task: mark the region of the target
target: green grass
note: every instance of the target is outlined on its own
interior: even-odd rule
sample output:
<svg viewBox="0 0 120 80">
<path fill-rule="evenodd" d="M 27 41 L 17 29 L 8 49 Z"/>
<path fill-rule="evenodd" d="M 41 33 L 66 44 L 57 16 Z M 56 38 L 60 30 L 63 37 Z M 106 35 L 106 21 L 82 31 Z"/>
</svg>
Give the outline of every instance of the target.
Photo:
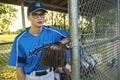
<svg viewBox="0 0 120 80">
<path fill-rule="evenodd" d="M 0 42 L 13 42 L 13 41 L 17 34 L 4 34 L 0 35 Z"/>
</svg>

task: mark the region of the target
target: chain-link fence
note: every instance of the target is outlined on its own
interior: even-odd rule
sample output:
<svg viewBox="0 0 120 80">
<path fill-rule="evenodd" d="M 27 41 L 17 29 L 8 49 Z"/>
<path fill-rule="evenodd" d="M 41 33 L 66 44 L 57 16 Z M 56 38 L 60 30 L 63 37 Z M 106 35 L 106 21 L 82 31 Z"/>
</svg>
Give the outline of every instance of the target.
<svg viewBox="0 0 120 80">
<path fill-rule="evenodd" d="M 81 79 L 79 80 L 118 80 L 118 68 L 120 64 L 118 63 L 118 59 L 117 55 L 119 54 L 119 39 L 118 30 L 119 32 L 118 23 L 118 8 L 117 4 L 118 4 L 116 0 L 79 0 L 78 3 L 79 11 L 78 9 L 79 14 L 78 25 L 78 35 L 79 39 L 80 53 L 83 52 L 86 54 L 82 53 L 84 55 L 80 60 L 80 75 Z M 16 80 L 16 75 L 15 68 L 13 67 L 8 66 L 7 63 L 12 43 L 4 43 L 6 44 L 0 43 L 0 70 L 0 79 L 3 80 Z M 68 29 L 68 25 L 67 27 L 66 27 L 62 29 Z M 56 22 L 52 22 L 55 26 Z M 59 23 L 62 24 L 64 24 L 59 22 L 62 22 L 58 20 Z M 85 51 L 83 51 L 81 50 L 85 49 Z M 61 16 L 65 16 L 67 15 L 63 15 Z M 67 26 L 65 25 L 64 25 L 62 26 Z"/>
<path fill-rule="evenodd" d="M 118 68 L 119 64 L 117 62 L 117 56 L 119 52 L 118 48 L 119 42 L 117 19 L 118 18 L 117 13 L 117 0 L 116 2 L 111 0 L 79 0 L 78 5 L 79 3 L 79 15 L 78 28 L 78 32 L 80 44 L 79 44 L 81 48 L 80 49 L 81 53 L 82 51 L 82 57 L 80 65 L 80 72 L 81 80 L 118 80 Z M 82 50 L 85 48 L 86 49 L 86 53 Z"/>
<path fill-rule="evenodd" d="M 6 43 L 0 43 L 0 80 L 16 80 L 16 76 L 15 67 L 12 67 L 8 66 L 8 60 L 11 47 L 12 43 L 10 42 Z"/>
</svg>

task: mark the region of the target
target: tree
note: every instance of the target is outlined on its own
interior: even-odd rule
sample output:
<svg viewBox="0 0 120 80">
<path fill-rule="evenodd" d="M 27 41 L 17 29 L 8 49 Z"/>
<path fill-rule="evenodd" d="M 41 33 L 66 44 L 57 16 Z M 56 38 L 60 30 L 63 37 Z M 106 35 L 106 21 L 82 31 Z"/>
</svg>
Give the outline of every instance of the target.
<svg viewBox="0 0 120 80">
<path fill-rule="evenodd" d="M 16 17 L 16 12 L 19 11 L 15 8 L 14 7 L 13 5 L 8 4 L 0 3 L 0 33 L 6 32 L 9 31 L 9 27 L 12 23 L 13 21 Z"/>
<path fill-rule="evenodd" d="M 49 25 L 57 27 L 61 29 L 68 30 L 68 14 L 54 11 L 49 11 L 49 14 L 46 15 L 46 23 L 45 21 L 46 25 Z"/>
</svg>

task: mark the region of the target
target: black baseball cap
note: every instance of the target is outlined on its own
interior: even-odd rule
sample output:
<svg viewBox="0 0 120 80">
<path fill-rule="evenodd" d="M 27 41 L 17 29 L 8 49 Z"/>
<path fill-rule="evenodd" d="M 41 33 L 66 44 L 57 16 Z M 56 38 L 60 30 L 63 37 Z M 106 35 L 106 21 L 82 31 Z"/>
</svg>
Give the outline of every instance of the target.
<svg viewBox="0 0 120 80">
<path fill-rule="evenodd" d="M 33 12 L 37 10 L 43 10 L 44 12 L 48 12 L 47 11 L 43 5 L 44 4 L 42 4 L 39 2 L 32 2 L 28 7 L 27 12 L 27 14 L 28 16 L 30 12 Z"/>
</svg>

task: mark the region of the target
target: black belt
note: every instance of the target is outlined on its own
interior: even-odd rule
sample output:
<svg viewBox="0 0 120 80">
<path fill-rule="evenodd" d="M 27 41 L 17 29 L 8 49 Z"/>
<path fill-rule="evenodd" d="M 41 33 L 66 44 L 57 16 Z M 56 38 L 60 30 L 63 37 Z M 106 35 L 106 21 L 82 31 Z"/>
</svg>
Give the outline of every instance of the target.
<svg viewBox="0 0 120 80">
<path fill-rule="evenodd" d="M 35 72 L 34 76 L 42 76 L 47 74 L 48 73 L 45 69 L 45 71 L 39 72 Z M 51 73 L 52 69 L 51 67 L 49 73 L 50 71 Z M 30 75 L 31 75 L 31 73 L 27 73 Z"/>
<path fill-rule="evenodd" d="M 36 71 L 35 76 L 42 76 L 47 74 L 49 72 L 45 71 L 41 71 L 43 72 L 37 72 Z"/>
</svg>

